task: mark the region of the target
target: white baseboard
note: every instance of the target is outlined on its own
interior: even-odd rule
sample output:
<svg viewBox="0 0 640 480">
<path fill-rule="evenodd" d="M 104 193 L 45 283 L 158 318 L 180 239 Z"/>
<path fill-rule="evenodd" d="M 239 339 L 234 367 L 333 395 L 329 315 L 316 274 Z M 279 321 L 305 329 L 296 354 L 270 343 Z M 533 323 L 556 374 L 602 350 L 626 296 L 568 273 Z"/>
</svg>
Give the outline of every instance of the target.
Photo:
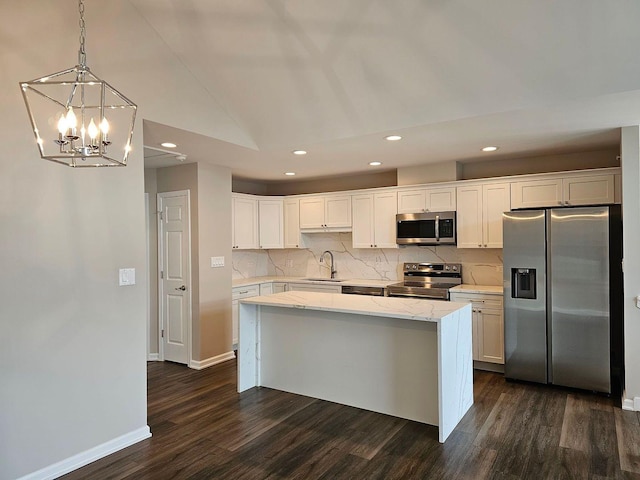
<svg viewBox="0 0 640 480">
<path fill-rule="evenodd" d="M 624 410 L 635 411 L 640 411 L 640 397 L 635 397 L 632 399 L 624 399 L 622 403 L 622 409 Z"/>
<path fill-rule="evenodd" d="M 149 353 L 148 356 L 147 361 L 159 361 L 159 353 Z"/>
<path fill-rule="evenodd" d="M 57 478 L 68 473 L 109 455 L 152 436 L 148 426 L 144 426 L 136 430 L 111 440 L 61 461 L 22 477 L 18 480 L 48 480 Z"/>
<path fill-rule="evenodd" d="M 219 355 L 200 361 L 191 360 L 189 367 L 193 369 L 200 370 L 235 358 L 235 355 L 233 351 L 230 351 L 223 354 Z"/>
</svg>

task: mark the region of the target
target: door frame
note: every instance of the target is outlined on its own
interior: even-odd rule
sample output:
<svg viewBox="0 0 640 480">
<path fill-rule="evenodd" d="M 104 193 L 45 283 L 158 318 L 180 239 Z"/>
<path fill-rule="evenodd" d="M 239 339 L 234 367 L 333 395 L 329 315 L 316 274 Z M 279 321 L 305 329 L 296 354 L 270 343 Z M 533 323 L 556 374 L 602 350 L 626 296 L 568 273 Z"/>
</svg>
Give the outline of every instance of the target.
<svg viewBox="0 0 640 480">
<path fill-rule="evenodd" d="M 164 312 L 163 284 L 161 274 L 164 268 L 164 246 L 163 223 L 161 216 L 164 204 L 163 199 L 181 196 L 186 196 L 186 201 L 188 214 L 186 219 L 187 227 L 186 231 L 187 237 L 187 260 L 189 267 L 189 274 L 186 280 L 188 296 L 187 303 L 188 312 L 187 331 L 187 345 L 188 367 L 192 367 L 192 323 L 193 317 L 192 300 L 192 280 L 191 235 L 191 213 L 190 190 L 183 190 L 157 193 L 157 210 L 156 214 L 158 218 L 157 222 L 158 232 L 158 269 L 157 273 L 158 283 L 158 357 L 159 361 L 164 361 L 164 340 L 162 336 Z"/>
</svg>

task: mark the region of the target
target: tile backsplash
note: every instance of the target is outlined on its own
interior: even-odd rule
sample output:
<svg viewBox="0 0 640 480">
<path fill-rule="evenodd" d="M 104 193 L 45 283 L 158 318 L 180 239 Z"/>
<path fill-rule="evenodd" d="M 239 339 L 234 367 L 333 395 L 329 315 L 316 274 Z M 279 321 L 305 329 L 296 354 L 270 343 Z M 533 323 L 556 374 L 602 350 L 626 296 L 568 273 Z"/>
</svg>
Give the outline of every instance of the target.
<svg viewBox="0 0 640 480">
<path fill-rule="evenodd" d="M 402 267 L 404 262 L 446 262 L 462 264 L 463 284 L 502 285 L 502 249 L 458 249 L 454 246 L 421 247 L 411 246 L 394 249 L 353 249 L 351 233 L 316 233 L 303 235 L 305 248 L 296 249 L 253 250 L 233 251 L 232 258 L 234 279 L 268 275 L 275 276 L 329 277 L 329 269 L 326 263 L 320 263 L 319 258 L 323 251 L 330 250 L 334 255 L 337 278 L 352 278 L 394 280 L 402 280 Z"/>
</svg>

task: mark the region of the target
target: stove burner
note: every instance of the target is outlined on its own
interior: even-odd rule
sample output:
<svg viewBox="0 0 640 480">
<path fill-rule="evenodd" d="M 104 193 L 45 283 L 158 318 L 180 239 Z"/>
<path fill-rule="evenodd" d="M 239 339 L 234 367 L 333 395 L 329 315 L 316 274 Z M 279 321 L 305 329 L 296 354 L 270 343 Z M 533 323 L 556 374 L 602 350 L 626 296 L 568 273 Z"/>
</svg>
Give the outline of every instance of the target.
<svg viewBox="0 0 640 480">
<path fill-rule="evenodd" d="M 403 268 L 404 276 L 404 282 L 393 284 L 388 286 L 388 292 L 389 296 L 396 296 L 415 297 L 431 299 L 449 300 L 449 289 L 462 283 L 460 264 L 409 263 L 405 263 Z"/>
</svg>

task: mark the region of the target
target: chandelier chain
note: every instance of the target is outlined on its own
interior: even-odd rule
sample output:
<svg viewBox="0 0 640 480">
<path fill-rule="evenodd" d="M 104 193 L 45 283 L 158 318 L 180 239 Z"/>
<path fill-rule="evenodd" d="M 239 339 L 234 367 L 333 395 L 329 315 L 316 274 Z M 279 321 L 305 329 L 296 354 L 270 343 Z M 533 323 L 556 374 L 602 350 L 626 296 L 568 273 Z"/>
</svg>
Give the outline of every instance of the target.
<svg viewBox="0 0 640 480">
<path fill-rule="evenodd" d="M 83 56 L 85 53 L 85 38 L 86 32 L 84 16 L 84 4 L 83 0 L 79 0 L 79 8 L 80 18 L 79 22 L 80 30 L 80 35 L 79 39 L 80 43 L 80 52 Z"/>
</svg>

